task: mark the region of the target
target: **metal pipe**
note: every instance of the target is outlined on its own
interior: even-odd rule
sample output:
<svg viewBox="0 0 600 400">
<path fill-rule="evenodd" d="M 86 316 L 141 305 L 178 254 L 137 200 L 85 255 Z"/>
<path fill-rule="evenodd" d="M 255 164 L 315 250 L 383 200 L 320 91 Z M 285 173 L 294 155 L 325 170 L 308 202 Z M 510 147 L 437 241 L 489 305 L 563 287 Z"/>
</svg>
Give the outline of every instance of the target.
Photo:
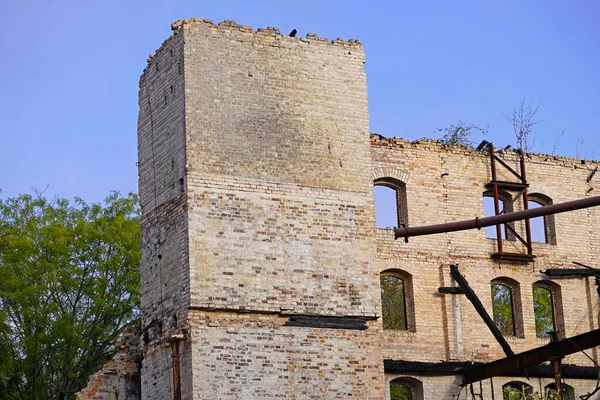
<svg viewBox="0 0 600 400">
<path fill-rule="evenodd" d="M 181 400 L 181 395 L 180 372 L 180 343 L 183 338 L 183 335 L 172 335 L 170 339 L 172 354 L 173 381 L 173 400 Z"/>
<path fill-rule="evenodd" d="M 559 396 L 558 399 L 562 399 L 561 386 L 561 371 L 560 366 L 561 360 L 560 358 L 556 358 L 551 361 L 554 376 L 555 384 L 555 389 L 558 396 Z"/>
<path fill-rule="evenodd" d="M 394 229 L 396 239 L 440 233 L 444 233 L 472 229 L 480 229 L 484 227 L 506 223 L 525 219 L 571 211 L 589 207 L 600 206 L 600 195 L 588 198 L 550 205 L 504 214 L 494 216 L 462 221 L 440 224 L 417 227 L 399 227 Z"/>
</svg>

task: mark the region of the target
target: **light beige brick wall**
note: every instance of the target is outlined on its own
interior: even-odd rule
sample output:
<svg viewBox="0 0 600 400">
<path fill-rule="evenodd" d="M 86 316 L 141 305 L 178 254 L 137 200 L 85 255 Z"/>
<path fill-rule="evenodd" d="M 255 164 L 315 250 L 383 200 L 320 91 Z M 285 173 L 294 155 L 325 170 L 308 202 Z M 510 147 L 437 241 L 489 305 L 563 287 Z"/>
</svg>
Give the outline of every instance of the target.
<svg viewBox="0 0 600 400">
<path fill-rule="evenodd" d="M 198 399 L 271 399 L 276 398 L 299 399 L 383 399 L 384 387 L 381 372 L 382 367 L 379 351 L 372 351 L 377 348 L 378 332 L 373 323 L 369 323 L 369 330 L 324 329 L 284 326 L 287 318 L 275 315 L 193 311 L 190 316 L 192 335 L 194 374 L 194 397 Z"/>
<path fill-rule="evenodd" d="M 375 315 L 377 298 L 371 291 L 373 277 L 370 273 L 373 256 L 373 213 L 368 140 L 368 115 L 363 50 L 361 45 L 344 42 L 335 45 L 324 41 L 293 38 L 270 31 L 260 33 L 243 26 L 190 21 L 182 25 L 186 42 L 186 103 L 187 153 L 190 205 L 191 302 L 193 306 L 205 307 L 335 315 Z"/>
<path fill-rule="evenodd" d="M 370 146 L 363 46 L 355 41 L 291 38 L 272 28 L 255 31 L 229 20 L 217 25 L 202 19 L 174 22 L 174 33 L 152 57 L 140 81 L 139 167 L 142 214 L 142 324 L 146 341 L 142 377 L 143 399 L 169 399 L 173 389 L 169 337 L 173 332 L 186 335 L 181 348 L 183 399 L 244 398 L 345 398 L 380 399 L 389 397 L 389 381 L 398 375 L 384 375 L 383 359 L 433 362 L 448 361 L 491 361 L 504 355 L 465 296 L 437 294 L 438 286 L 453 286 L 448 265 L 456 264 L 491 313 L 491 279 L 508 276 L 521 284 L 523 337 L 507 338 L 516 353 L 545 344 L 535 334 L 531 284 L 543 278 L 540 269 L 570 267 L 573 260 L 594 266 L 598 259 L 596 227 L 600 221 L 600 212 L 595 208 L 555 216 L 557 245 L 534 244 L 535 263 L 523 264 L 491 261 L 497 241 L 486 238 L 484 230 L 443 234 L 394 241 L 392 230 L 376 229 L 372 179 L 391 176 L 406 182 L 410 227 L 481 217 L 484 186 L 490 179 L 489 157 L 457 146 L 445 147 L 434 141 L 409 141 L 371 136 Z M 530 192 L 541 192 L 557 203 L 590 195 L 586 177 L 598 163 L 528 154 L 527 165 Z M 413 275 L 415 330 L 410 332 L 382 330 L 379 273 L 397 268 Z M 598 327 L 596 287 L 587 279 L 555 280 L 562 288 L 566 336 L 572 336 Z M 367 318 L 366 331 L 284 326 L 290 314 Z M 459 393 L 458 376 L 434 377 L 421 377 L 425 399 L 451 398 Z M 567 358 L 564 362 L 592 365 L 581 353 Z M 501 155 L 512 166 L 518 166 L 515 153 Z M 506 242 L 506 251 L 519 251 L 517 243 Z"/>
<path fill-rule="evenodd" d="M 555 215 L 557 245 L 534 243 L 535 263 L 494 262 L 489 255 L 497 251 L 496 240 L 486 238 L 485 229 L 410 238 L 408 244 L 402 239 L 394 240 L 392 229 L 377 229 L 377 259 L 375 266 L 378 272 L 390 269 L 400 269 L 412 274 L 413 280 L 416 332 L 383 330 L 384 344 L 382 358 L 415 361 L 489 361 L 504 357 L 502 350 L 469 301 L 462 295 L 443 295 L 436 293 L 439 286 L 455 286 L 450 276 L 449 264 L 456 264 L 484 305 L 488 313 L 492 314 L 491 280 L 500 277 L 512 278 L 520 283 L 524 337 L 507 337 L 508 342 L 516 353 L 546 344 L 549 339 L 536 337 L 533 305 L 532 284 L 543 279 L 552 281 L 561 286 L 565 334 L 572 336 L 598 328 L 598 298 L 593 279 L 554 279 L 544 276 L 540 271 L 550 268 L 577 268 L 572 261 L 594 266 L 598 261 L 597 243 L 600 237 L 595 230 L 600 212 L 598 207 Z M 471 219 L 483 215 L 483 192 L 491 177 L 488 156 L 457 146 L 442 146 L 439 142 L 423 140 L 412 142 L 397 138 L 388 139 L 372 134 L 373 178 L 388 176 L 400 177 L 406 184 L 410 227 Z M 557 203 L 583 198 L 594 193 L 587 190 L 595 184 L 585 180 L 598 163 L 529 153 L 525 160 L 530 193 L 543 193 Z M 448 378 L 422 377 L 426 398 L 453 398 L 440 392 L 452 387 L 438 382 Z M 585 366 L 593 365 L 582 353 L 566 357 L 563 362 Z M 518 170 L 517 155 L 511 152 L 500 155 L 510 166 Z M 513 243 L 504 241 L 506 251 L 523 251 Z M 595 383 L 580 380 L 576 382 L 582 391 Z M 501 174 L 499 179 L 515 181 L 514 177 Z M 597 350 L 591 349 L 587 352 L 597 361 Z M 517 223 L 516 228 L 524 235 L 524 223 Z M 522 207 L 518 202 L 514 209 Z M 385 377 L 392 380 L 395 375 Z"/>
<path fill-rule="evenodd" d="M 355 41 L 336 40 L 331 43 L 312 35 L 304 39 L 280 35 L 276 29 L 255 31 L 228 21 L 218 25 L 196 19 L 173 24 L 175 32 L 151 60 L 146 71 L 160 72 L 164 57 L 170 57 L 171 41 L 180 41 L 173 57 L 183 66 L 183 102 L 176 102 L 168 115 L 176 115 L 176 128 L 183 126 L 185 136 L 163 129 L 158 136 L 163 161 L 175 150 L 174 169 L 182 172 L 184 187 L 170 186 L 169 165 L 159 164 L 156 148 L 140 145 L 140 159 L 152 159 L 165 183 L 157 183 L 155 176 L 140 170 L 140 189 L 145 213 L 154 191 L 163 195 L 164 210 L 157 207 L 144 232 L 147 239 L 142 279 L 149 278 L 143 312 L 162 321 L 162 327 L 153 327 L 142 377 L 144 398 L 159 398 L 168 392 L 169 370 L 165 339 L 178 327 L 171 327 L 172 315 L 189 306 L 191 316 L 177 319 L 188 334 L 182 348 L 184 398 L 236 398 L 240 396 L 301 398 L 383 398 L 383 366 L 379 357 L 376 322 L 366 331 L 288 327 L 282 325 L 293 314 L 378 318 L 379 310 L 378 275 L 372 267 L 375 256 L 374 215 L 363 46 Z M 158 285 L 155 260 L 169 260 L 169 279 Z M 227 361 L 227 355 L 245 354 L 253 360 L 251 369 Z M 178 89 L 180 77 L 165 71 L 166 77 L 155 78 L 169 87 L 173 78 Z M 207 323 L 228 312 L 234 313 L 214 327 Z M 160 98 L 162 86 L 155 86 L 150 95 Z M 141 121 L 140 141 L 149 141 Z M 250 356 L 273 357 L 272 364 Z M 274 383 L 266 386 L 255 379 L 259 376 Z M 150 245 L 159 237 L 165 242 L 157 248 Z M 280 355 L 273 354 L 272 342 L 282 351 Z M 235 377 L 225 385 L 224 376 Z M 223 351 L 221 342 L 230 342 Z M 177 188 L 186 195 L 178 197 Z"/>
</svg>

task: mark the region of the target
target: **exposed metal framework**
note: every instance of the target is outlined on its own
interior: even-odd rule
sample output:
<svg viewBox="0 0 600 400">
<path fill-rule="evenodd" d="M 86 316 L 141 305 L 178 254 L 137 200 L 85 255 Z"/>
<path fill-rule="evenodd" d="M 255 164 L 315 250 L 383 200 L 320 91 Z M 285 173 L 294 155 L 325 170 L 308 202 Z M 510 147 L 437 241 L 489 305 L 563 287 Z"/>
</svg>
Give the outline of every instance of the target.
<svg viewBox="0 0 600 400">
<path fill-rule="evenodd" d="M 506 207 L 500 208 L 500 189 L 511 194 L 510 202 L 514 204 L 521 196 L 523 204 L 523 210 L 528 210 L 528 189 L 529 185 L 526 178 L 525 158 L 523 150 L 519 149 L 517 153 L 519 157 L 520 172 L 517 172 L 496 155 L 494 144 L 484 141 L 479 145 L 478 149 L 486 148 L 490 157 L 491 177 L 491 181 L 485 186 L 493 193 L 495 215 L 501 215 L 507 213 Z M 505 259 L 517 261 L 532 261 L 535 257 L 533 254 L 530 223 L 529 218 L 525 218 L 525 239 L 508 223 L 504 224 L 506 234 L 508 239 L 509 232 L 525 246 L 526 253 L 522 253 L 508 252 L 504 251 L 503 241 L 501 231 L 501 224 L 495 225 L 498 250 L 491 257 L 498 259 Z M 497 163 L 507 171 L 516 177 L 517 181 L 504 181 L 498 180 L 497 167 Z"/>
<path fill-rule="evenodd" d="M 567 355 L 600 345 L 600 328 L 592 331 L 569 338 L 553 342 L 547 345 L 482 365 L 466 371 L 462 372 L 462 384 L 464 385 L 486 379 L 491 377 L 504 375 L 508 372 L 529 367 L 547 361 L 559 359 Z"/>
<path fill-rule="evenodd" d="M 394 229 L 395 239 L 402 237 L 407 241 L 409 237 L 466 230 L 496 225 L 498 251 L 492 255 L 493 258 L 517 261 L 533 261 L 531 230 L 529 219 L 532 218 L 592 207 L 600 205 L 600 196 L 529 209 L 528 184 L 526 178 L 524 151 L 518 150 L 520 170 L 518 173 L 498 157 L 492 144 L 484 140 L 476 150 L 487 149 L 490 156 L 491 180 L 486 186 L 493 193 L 495 216 L 435 225 L 408 228 L 403 226 Z M 555 380 L 556 391 L 560 394 L 562 369 L 561 360 L 567 355 L 600 345 L 600 329 L 558 341 L 555 336 L 550 344 L 517 354 L 514 353 L 466 280 L 460 273 L 456 265 L 450 265 L 451 273 L 459 287 L 439 287 L 438 292 L 444 294 L 465 294 L 488 327 L 508 357 L 471 368 L 462 363 L 443 363 L 439 365 L 401 361 L 385 360 L 386 371 L 405 370 L 412 367 L 433 374 L 461 373 L 463 386 L 475 382 L 501 375 L 510 375 L 517 370 L 527 375 L 531 372 L 543 369 L 545 377 L 550 374 L 541 363 L 551 360 L 551 373 Z M 549 276 L 574 277 L 595 276 L 598 293 L 600 297 L 600 270 L 575 262 L 587 270 L 565 269 L 549 269 L 542 272 Z M 501 225 L 525 246 L 526 253 L 504 252 Z M 509 212 L 505 209 L 500 210 L 500 189 L 517 195 L 511 195 L 511 204 L 522 197 L 523 211 Z M 496 163 L 498 163 L 519 180 L 516 182 L 502 181 L 498 180 Z M 520 236 L 509 223 L 525 219 L 525 240 Z M 587 183 L 591 180 L 598 168 L 588 176 Z M 581 370 L 589 372 L 587 367 L 574 367 Z"/>
<path fill-rule="evenodd" d="M 561 361 L 567 355 L 600 345 L 600 330 L 591 331 L 574 337 L 558 341 L 555 333 L 552 337 L 552 342 L 548 345 L 533 349 L 523 353 L 515 354 L 476 295 L 458 269 L 457 265 L 450 265 L 451 275 L 458 284 L 458 288 L 448 287 L 439 287 L 438 292 L 448 294 L 465 294 L 488 327 L 508 357 L 490 363 L 482 364 L 470 369 L 464 369 L 460 371 L 463 379 L 462 385 L 469 384 L 499 375 L 505 375 L 512 371 L 519 370 L 527 376 L 528 368 L 546 361 L 551 361 L 552 376 L 554 377 L 556 391 L 560 394 L 562 372 Z M 572 274 L 571 276 L 582 276 L 581 272 L 588 273 L 588 271 L 593 273 L 598 271 L 582 264 L 575 263 L 589 269 L 580 271 L 579 275 Z M 460 369 L 457 365 L 455 370 Z M 560 276 L 570 276 L 564 274 Z"/>
<path fill-rule="evenodd" d="M 384 359 L 384 368 L 386 373 L 402 374 L 411 373 L 416 373 L 425 376 L 439 376 L 460 375 L 476 367 L 487 365 L 482 362 L 458 361 L 449 361 L 427 362 L 402 360 Z M 517 369 L 503 373 L 502 376 L 507 377 L 520 377 L 529 378 L 533 377 L 548 378 L 554 378 L 554 372 L 551 365 L 543 364 L 538 364 L 522 369 Z M 561 364 L 561 374 L 564 379 L 591 379 L 596 380 L 598 376 L 598 368 L 589 366 L 581 366 L 569 364 Z"/>
<path fill-rule="evenodd" d="M 473 305 L 475 309 L 486 324 L 500 345 L 507 356 L 514 356 L 515 353 L 512 350 L 510 346 L 488 313 L 476 294 L 472 289 L 466 280 L 459 271 L 457 265 L 450 265 L 451 275 L 455 280 L 459 286 L 461 292 L 465 294 L 467 298 Z M 439 288 L 443 290 L 447 288 Z"/>
</svg>

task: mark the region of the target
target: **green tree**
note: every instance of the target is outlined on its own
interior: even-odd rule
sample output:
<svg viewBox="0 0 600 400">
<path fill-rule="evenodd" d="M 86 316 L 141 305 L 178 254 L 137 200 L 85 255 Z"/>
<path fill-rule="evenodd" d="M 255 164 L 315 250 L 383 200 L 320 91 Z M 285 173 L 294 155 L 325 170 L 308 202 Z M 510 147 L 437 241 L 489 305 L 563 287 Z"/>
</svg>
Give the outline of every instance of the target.
<svg viewBox="0 0 600 400">
<path fill-rule="evenodd" d="M 503 387 L 503 400 L 540 400 L 541 398 L 539 392 L 533 392 L 533 388 L 529 385 L 526 385 L 518 382 L 510 382 Z"/>
<path fill-rule="evenodd" d="M 382 305 L 382 312 L 383 328 L 386 329 L 407 330 L 408 328 L 406 310 L 406 302 L 404 281 L 397 277 L 389 275 L 382 275 L 380 278 L 380 285 Z"/>
<path fill-rule="evenodd" d="M 390 396 L 391 400 L 413 400 L 413 394 L 412 390 L 408 387 L 402 384 L 392 382 L 390 385 Z"/>
<path fill-rule="evenodd" d="M 497 283 L 493 283 L 491 286 L 492 293 L 493 318 L 496 325 L 502 334 L 506 336 L 515 336 L 515 330 L 513 309 L 512 292 L 511 288 L 505 285 Z"/>
<path fill-rule="evenodd" d="M 533 289 L 534 309 L 534 313 L 536 329 L 536 337 L 545 337 L 551 331 L 555 331 L 555 325 L 553 307 L 553 302 L 552 291 L 541 286 L 534 286 Z"/>
<path fill-rule="evenodd" d="M 48 200 L 42 194 L 21 196 L 0 200 L 0 399 L 68 399 L 86 384 L 89 375 L 99 369 L 112 356 L 115 340 L 123 327 L 137 317 L 139 300 L 139 213 L 137 196 L 133 194 L 123 197 L 114 191 L 102 204 L 87 204 L 77 197 L 73 202 L 63 199 Z"/>
</svg>

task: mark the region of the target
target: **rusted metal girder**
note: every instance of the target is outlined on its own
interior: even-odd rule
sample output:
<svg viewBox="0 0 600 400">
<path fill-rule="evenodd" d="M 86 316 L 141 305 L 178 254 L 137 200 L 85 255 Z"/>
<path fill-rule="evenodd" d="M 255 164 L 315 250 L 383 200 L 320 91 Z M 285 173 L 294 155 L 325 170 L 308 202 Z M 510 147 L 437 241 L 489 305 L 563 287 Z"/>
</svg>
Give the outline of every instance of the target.
<svg viewBox="0 0 600 400">
<path fill-rule="evenodd" d="M 426 362 L 384 359 L 384 369 L 386 373 L 395 374 L 408 374 L 415 373 L 425 376 L 447 376 L 462 375 L 462 373 L 485 364 L 481 362 L 467 362 L 469 361 L 455 362 L 442 361 L 436 362 Z M 561 364 L 561 378 L 568 379 L 577 379 L 596 380 L 598 376 L 598 368 L 589 366 L 581 366 L 569 364 Z M 547 378 L 551 379 L 555 376 L 552 365 L 539 364 L 525 369 L 509 371 L 501 375 L 504 377 L 525 377 L 529 378 L 534 377 Z"/>
<path fill-rule="evenodd" d="M 482 365 L 466 371 L 462 372 L 462 384 L 465 385 L 492 377 L 496 376 L 500 376 L 514 370 L 526 368 L 547 361 L 555 359 L 600 345 L 600 328 L 592 331 L 569 338 L 554 342 L 547 345 Z"/>
<path fill-rule="evenodd" d="M 514 356 L 514 353 L 504 337 L 488 313 L 476 294 L 462 275 L 456 265 L 450 265 L 451 275 L 467 298 L 473 305 L 475 309 L 486 324 L 500 345 L 507 356 Z"/>
<path fill-rule="evenodd" d="M 172 354 L 173 383 L 173 400 L 181 400 L 181 395 L 180 372 L 180 342 L 184 339 L 184 335 L 179 334 L 177 335 L 172 335 L 169 340 L 171 344 Z"/>
<path fill-rule="evenodd" d="M 395 239 L 404 238 L 408 241 L 408 237 L 450 232 L 473 229 L 479 229 L 489 226 L 503 224 L 520 220 L 581 209 L 600 205 L 600 195 L 588 198 L 550 205 L 483 218 L 433 225 L 417 227 L 399 227 L 394 229 Z"/>
<path fill-rule="evenodd" d="M 555 389 L 557 394 L 561 395 L 561 358 L 556 358 L 558 359 L 553 359 L 551 362 L 554 376 L 555 384 Z"/>
<path fill-rule="evenodd" d="M 540 272 L 547 276 L 554 277 L 577 278 L 581 278 L 593 276 L 597 274 L 594 272 L 589 270 L 585 270 L 572 268 L 550 268 Z"/>
</svg>

